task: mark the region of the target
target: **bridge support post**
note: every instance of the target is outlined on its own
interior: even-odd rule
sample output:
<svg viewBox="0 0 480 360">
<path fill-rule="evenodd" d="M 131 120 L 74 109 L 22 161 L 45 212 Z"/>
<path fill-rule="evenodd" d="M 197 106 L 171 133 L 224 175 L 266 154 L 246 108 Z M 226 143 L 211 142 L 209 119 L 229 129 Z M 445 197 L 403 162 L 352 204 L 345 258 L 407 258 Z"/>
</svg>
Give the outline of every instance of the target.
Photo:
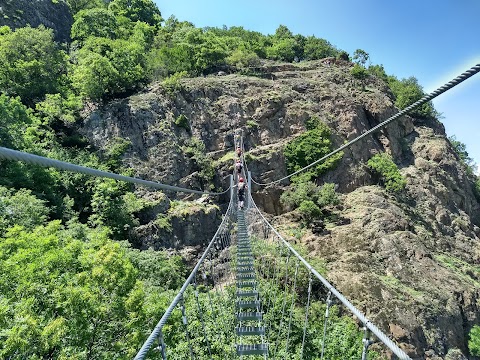
<svg viewBox="0 0 480 360">
<path fill-rule="evenodd" d="M 166 360 L 167 359 L 166 354 L 166 346 L 165 344 L 162 330 L 160 330 L 159 337 L 158 336 L 159 343 L 159 347 L 161 354 L 162 360 Z"/>
<path fill-rule="evenodd" d="M 230 179 L 230 198 L 233 199 L 234 197 L 234 182 L 233 175 L 229 175 Z"/>
<path fill-rule="evenodd" d="M 246 207 L 248 208 L 250 207 L 251 191 L 251 171 L 248 171 L 247 176 L 247 193 L 248 195 L 246 199 L 247 203 L 246 202 Z"/>
<path fill-rule="evenodd" d="M 324 324 L 323 339 L 321 353 L 321 360 L 323 360 L 326 344 L 327 329 L 329 316 L 329 310 L 333 302 L 331 299 L 332 293 L 333 292 L 329 291 L 326 301 L 326 307 Z"/>
<path fill-rule="evenodd" d="M 362 341 L 363 342 L 362 359 L 363 360 L 367 360 L 368 350 L 369 346 L 374 342 L 371 340 L 370 339 L 370 332 L 369 330 L 365 325 L 363 329 L 364 331 L 364 337 Z"/>
</svg>

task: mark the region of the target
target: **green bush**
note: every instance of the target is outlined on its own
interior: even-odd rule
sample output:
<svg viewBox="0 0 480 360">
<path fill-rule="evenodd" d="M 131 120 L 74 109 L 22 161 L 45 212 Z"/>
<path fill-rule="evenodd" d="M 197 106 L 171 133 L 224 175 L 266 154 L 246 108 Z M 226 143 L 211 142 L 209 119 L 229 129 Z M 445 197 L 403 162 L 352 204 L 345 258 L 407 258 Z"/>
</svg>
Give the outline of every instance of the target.
<svg viewBox="0 0 480 360">
<path fill-rule="evenodd" d="M 255 121 L 250 119 L 251 120 L 247 120 L 246 124 L 247 128 L 251 130 L 256 129 L 259 127 L 259 123 Z"/>
<path fill-rule="evenodd" d="M 468 343 L 468 347 L 472 356 L 480 356 L 480 325 L 476 325 L 471 329 Z"/>
<path fill-rule="evenodd" d="M 243 48 L 238 48 L 229 56 L 226 59 L 227 64 L 232 65 L 240 69 L 245 69 L 250 67 L 254 67 L 260 65 L 260 59 L 256 53 L 250 50 Z"/>
<path fill-rule="evenodd" d="M 191 130 L 188 118 L 183 114 L 180 114 L 175 120 L 175 125 L 177 125 L 179 127 L 183 128 L 189 132 Z"/>
<path fill-rule="evenodd" d="M 480 177 L 477 177 L 477 178 L 474 185 L 474 192 L 477 199 L 480 203 Z"/>
<path fill-rule="evenodd" d="M 283 193 L 280 198 L 281 202 L 287 206 L 294 208 L 298 207 L 303 201 L 308 200 L 316 199 L 319 189 L 317 185 L 310 181 L 303 181 L 296 183 L 292 184 L 291 188 Z"/>
<path fill-rule="evenodd" d="M 206 155 L 206 151 L 205 144 L 200 140 L 194 137 L 189 139 L 186 145 L 182 147 L 182 149 L 187 157 L 193 160 L 194 163 L 199 174 L 200 179 L 206 182 L 211 182 L 215 174 L 215 170 L 213 166 L 213 160 Z"/>
<path fill-rule="evenodd" d="M 181 79 L 186 77 L 187 76 L 187 72 L 186 71 L 182 71 L 174 74 L 162 81 L 162 86 L 168 91 L 166 92 L 172 93 L 176 92 L 182 89 L 182 85 L 180 81 Z"/>
<path fill-rule="evenodd" d="M 309 181 L 301 181 L 303 182 L 293 183 L 291 188 L 282 194 L 280 199 L 283 204 L 293 208 L 297 208 L 305 223 L 310 223 L 315 219 L 322 217 L 322 208 L 331 205 L 337 205 L 340 201 L 336 192 L 335 191 L 335 184 L 331 183 L 327 183 L 320 187 Z"/>
<path fill-rule="evenodd" d="M 310 223 L 314 220 L 322 216 L 322 212 L 321 210 L 317 204 L 311 200 L 305 200 L 300 203 L 298 210 L 300 214 L 305 222 Z"/>
<path fill-rule="evenodd" d="M 368 167 L 376 173 L 381 176 L 383 182 L 387 190 L 393 192 L 400 192 L 405 188 L 406 184 L 405 180 L 401 174 L 397 166 L 393 161 L 390 155 L 384 153 L 377 154 L 370 159 L 369 159 L 367 163 Z"/>
<path fill-rule="evenodd" d="M 332 143 L 330 139 L 331 131 L 325 124 L 319 122 L 315 128 L 308 130 L 287 144 L 284 149 L 284 153 L 286 160 L 287 172 L 292 173 L 323 157 L 332 151 Z M 343 155 L 342 151 L 309 169 L 302 177 L 309 179 L 313 179 L 334 168 Z"/>
<path fill-rule="evenodd" d="M 331 205 L 335 205 L 339 204 L 340 201 L 337 194 L 335 190 L 335 184 L 331 183 L 325 183 L 324 185 L 320 187 L 319 191 L 317 192 L 317 196 L 316 203 L 321 207 L 323 207 Z"/>
<path fill-rule="evenodd" d="M 366 78 L 368 74 L 366 70 L 362 65 L 356 64 L 350 69 L 350 74 L 357 79 L 364 79 Z"/>
</svg>

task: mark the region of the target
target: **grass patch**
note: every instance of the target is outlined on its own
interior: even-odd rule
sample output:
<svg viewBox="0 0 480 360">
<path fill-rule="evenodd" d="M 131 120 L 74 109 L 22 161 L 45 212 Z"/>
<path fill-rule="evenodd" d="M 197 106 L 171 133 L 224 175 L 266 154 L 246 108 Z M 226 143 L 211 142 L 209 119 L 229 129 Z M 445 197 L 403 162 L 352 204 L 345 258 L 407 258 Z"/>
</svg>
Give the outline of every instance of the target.
<svg viewBox="0 0 480 360">
<path fill-rule="evenodd" d="M 463 280 L 467 282 L 473 283 L 476 287 L 480 287 L 480 266 L 475 266 L 468 263 L 458 258 L 442 254 L 434 255 L 434 259 L 442 266 L 451 270 Z"/>
<path fill-rule="evenodd" d="M 171 206 L 168 212 L 168 216 L 176 216 L 183 217 L 191 215 L 199 211 L 203 211 L 207 213 L 213 210 L 219 210 L 219 206 L 204 203 L 187 201 L 177 200 L 171 201 Z"/>
<path fill-rule="evenodd" d="M 383 284 L 384 284 L 389 288 L 397 292 L 415 299 L 418 300 L 422 299 L 422 292 L 419 291 L 414 289 L 403 283 L 398 279 L 392 276 L 379 276 L 379 278 Z"/>
</svg>

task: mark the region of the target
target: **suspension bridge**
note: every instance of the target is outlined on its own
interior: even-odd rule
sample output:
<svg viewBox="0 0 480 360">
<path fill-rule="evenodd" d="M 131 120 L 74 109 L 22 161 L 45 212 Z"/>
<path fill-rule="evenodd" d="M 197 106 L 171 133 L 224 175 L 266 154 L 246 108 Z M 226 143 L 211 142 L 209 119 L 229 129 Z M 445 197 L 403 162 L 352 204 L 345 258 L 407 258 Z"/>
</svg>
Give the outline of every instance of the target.
<svg viewBox="0 0 480 360">
<path fill-rule="evenodd" d="M 219 227 L 192 271 L 137 354 L 134 360 L 151 359 L 228 359 L 254 357 L 258 358 L 309 359 L 367 359 L 370 351 L 379 356 L 386 354 L 402 359 L 411 359 L 406 353 L 348 300 L 275 229 L 255 203 L 251 191 L 253 182 L 259 186 L 269 186 L 286 180 L 350 146 L 479 72 L 480 68 L 478 64 L 430 94 L 322 158 L 292 174 L 269 183 L 261 183 L 253 179 L 243 156 L 240 157 L 243 164 L 242 176 L 247 179 L 245 208 L 239 210 L 236 186 L 239 175 L 234 173 L 230 177 L 230 186 L 223 192 L 214 193 L 178 187 L 115 174 L 5 148 L 0 147 L 0 159 L 19 161 L 123 181 L 164 190 L 201 194 L 218 195 L 229 193 L 229 204 Z M 355 336 L 346 349 L 337 342 L 338 331 L 335 321 L 339 314 L 352 318 L 362 336 Z M 179 349 L 176 345 L 180 339 L 187 347 Z M 243 150 L 243 137 L 238 138 Z"/>
</svg>

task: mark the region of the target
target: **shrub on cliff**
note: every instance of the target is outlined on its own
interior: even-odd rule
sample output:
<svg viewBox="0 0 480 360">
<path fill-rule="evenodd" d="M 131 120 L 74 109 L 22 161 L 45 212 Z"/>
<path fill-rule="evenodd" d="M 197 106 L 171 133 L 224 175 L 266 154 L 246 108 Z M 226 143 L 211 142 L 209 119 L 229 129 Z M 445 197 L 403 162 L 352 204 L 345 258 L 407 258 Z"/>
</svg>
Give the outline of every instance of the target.
<svg viewBox="0 0 480 360">
<path fill-rule="evenodd" d="M 393 192 L 399 192 L 405 188 L 406 182 L 390 155 L 385 153 L 377 154 L 368 160 L 367 164 L 370 169 L 380 176 L 387 190 Z"/>
<path fill-rule="evenodd" d="M 362 65 L 356 64 L 350 69 L 350 74 L 354 77 L 358 79 L 362 79 L 366 78 L 368 74 L 366 70 Z"/>
<path fill-rule="evenodd" d="M 470 338 L 468 342 L 468 345 L 471 355 L 478 356 L 480 356 L 480 326 L 476 325 L 471 329 L 470 334 Z"/>
<path fill-rule="evenodd" d="M 286 160 L 287 172 L 292 173 L 304 167 L 330 153 L 333 149 L 331 139 L 330 141 L 331 132 L 330 128 L 326 125 L 320 122 L 310 121 L 311 130 L 308 130 L 287 144 L 284 149 L 284 153 Z M 307 170 L 304 176 L 311 179 L 315 178 L 334 168 L 343 155 L 343 151 L 333 156 Z"/>
</svg>

